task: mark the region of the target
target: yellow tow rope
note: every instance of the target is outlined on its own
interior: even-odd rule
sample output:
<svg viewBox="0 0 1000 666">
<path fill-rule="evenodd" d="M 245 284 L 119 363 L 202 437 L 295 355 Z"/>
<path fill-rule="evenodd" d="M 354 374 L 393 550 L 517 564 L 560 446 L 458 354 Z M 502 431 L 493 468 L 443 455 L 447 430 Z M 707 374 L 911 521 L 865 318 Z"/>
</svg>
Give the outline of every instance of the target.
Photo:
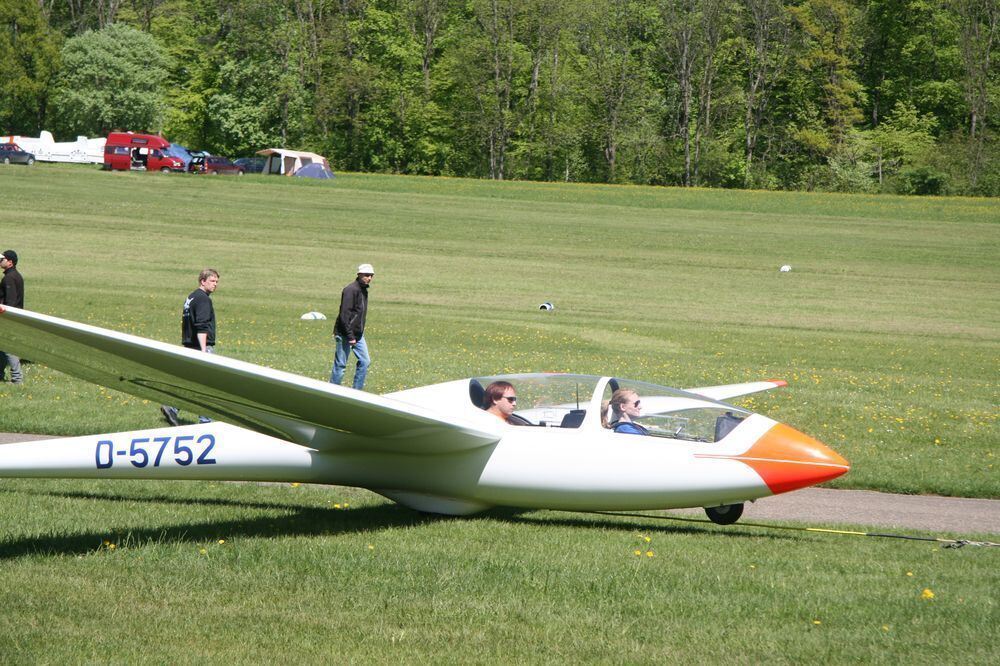
<svg viewBox="0 0 1000 666">
<path fill-rule="evenodd" d="M 959 548 L 967 546 L 1000 547 L 1000 543 L 985 541 L 975 541 L 964 539 L 952 539 L 901 534 L 866 532 L 813 527 L 805 527 L 778 525 L 740 521 L 732 525 L 746 527 L 756 527 L 770 529 L 824 533 L 868 537 L 890 538 L 934 542 L 946 544 L 944 548 Z M 641 514 L 618 512 L 585 512 L 601 515 L 640 518 L 648 518 L 686 522 L 713 524 L 710 520 L 672 516 Z"/>
</svg>

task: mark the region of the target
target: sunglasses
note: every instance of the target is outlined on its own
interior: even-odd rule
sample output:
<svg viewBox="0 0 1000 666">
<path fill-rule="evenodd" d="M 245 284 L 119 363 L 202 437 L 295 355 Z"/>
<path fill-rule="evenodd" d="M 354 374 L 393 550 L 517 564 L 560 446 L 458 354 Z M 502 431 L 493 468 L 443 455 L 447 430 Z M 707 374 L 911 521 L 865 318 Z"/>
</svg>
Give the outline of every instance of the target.
<svg viewBox="0 0 1000 666">
<path fill-rule="evenodd" d="M 502 396 L 502 398 L 507 400 L 508 402 L 512 403 L 516 403 L 517 401 L 517 397 L 515 396 Z"/>
<path fill-rule="evenodd" d="M 638 408 L 640 405 L 641 400 L 638 400 L 634 401 L 633 405 Z"/>
</svg>

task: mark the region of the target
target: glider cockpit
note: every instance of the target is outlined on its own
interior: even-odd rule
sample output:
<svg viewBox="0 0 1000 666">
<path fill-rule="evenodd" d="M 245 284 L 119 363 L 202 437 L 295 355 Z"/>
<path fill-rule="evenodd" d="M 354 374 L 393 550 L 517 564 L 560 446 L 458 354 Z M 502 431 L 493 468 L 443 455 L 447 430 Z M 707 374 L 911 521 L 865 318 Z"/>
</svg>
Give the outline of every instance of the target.
<svg viewBox="0 0 1000 666">
<path fill-rule="evenodd" d="M 536 373 L 477 377 L 469 380 L 469 399 L 474 407 L 482 408 L 484 387 L 495 381 L 507 381 L 517 390 L 518 407 L 514 414 L 525 421 L 524 425 L 554 428 L 584 428 L 590 430 L 602 427 L 602 412 L 616 390 L 633 391 L 641 401 L 643 416 L 636 420 L 648 429 L 650 435 L 678 440 L 709 443 L 719 441 L 750 415 L 748 411 L 689 392 L 639 381 L 593 375 Z"/>
</svg>

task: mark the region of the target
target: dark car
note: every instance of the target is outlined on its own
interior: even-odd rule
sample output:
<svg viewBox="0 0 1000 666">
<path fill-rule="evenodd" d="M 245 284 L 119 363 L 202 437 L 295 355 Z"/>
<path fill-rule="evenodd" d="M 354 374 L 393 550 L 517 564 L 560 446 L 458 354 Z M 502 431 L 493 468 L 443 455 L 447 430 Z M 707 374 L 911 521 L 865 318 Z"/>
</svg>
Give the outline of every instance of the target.
<svg viewBox="0 0 1000 666">
<path fill-rule="evenodd" d="M 245 173 L 243 168 L 235 164 L 227 158 L 216 156 L 193 156 L 189 165 L 189 171 L 194 173 L 218 175 L 222 174 L 237 175 L 241 176 Z"/>
<path fill-rule="evenodd" d="M 11 143 L 0 143 L 0 161 L 4 164 L 19 163 L 29 165 L 35 164 L 35 155 L 21 149 L 17 144 Z"/>
<path fill-rule="evenodd" d="M 268 159 L 264 157 L 245 157 L 234 160 L 234 164 L 244 169 L 245 173 L 262 173 Z"/>
</svg>

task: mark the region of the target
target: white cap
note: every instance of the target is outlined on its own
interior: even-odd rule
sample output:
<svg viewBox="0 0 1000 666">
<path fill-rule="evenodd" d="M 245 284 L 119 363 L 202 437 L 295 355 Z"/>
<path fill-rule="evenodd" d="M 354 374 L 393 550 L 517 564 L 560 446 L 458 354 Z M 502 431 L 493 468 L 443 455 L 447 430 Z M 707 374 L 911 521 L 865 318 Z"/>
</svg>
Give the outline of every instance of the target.
<svg viewBox="0 0 1000 666">
<path fill-rule="evenodd" d="M 373 274 L 375 273 L 374 269 L 372 265 L 367 263 L 365 263 L 358 266 L 357 273 L 360 274 Z"/>
</svg>

